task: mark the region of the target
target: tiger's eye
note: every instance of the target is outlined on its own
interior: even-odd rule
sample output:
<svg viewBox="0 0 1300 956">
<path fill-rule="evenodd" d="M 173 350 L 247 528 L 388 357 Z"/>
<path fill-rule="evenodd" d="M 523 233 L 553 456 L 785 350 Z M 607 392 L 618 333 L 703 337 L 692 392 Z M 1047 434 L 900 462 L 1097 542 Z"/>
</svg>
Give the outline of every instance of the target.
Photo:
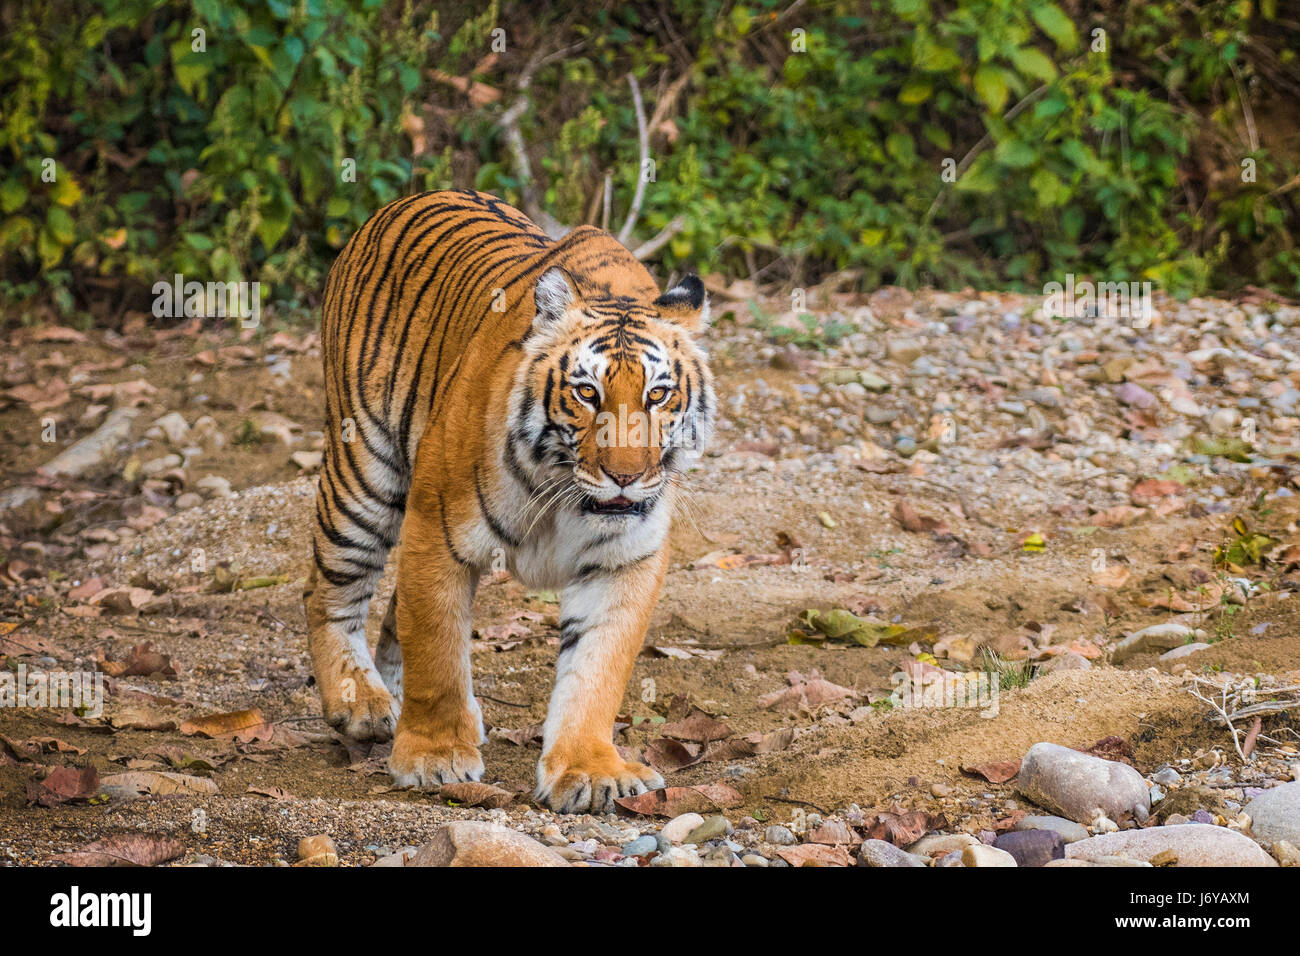
<svg viewBox="0 0 1300 956">
<path fill-rule="evenodd" d="M 576 386 L 575 390 L 581 399 L 588 401 L 593 401 L 598 397 L 598 392 L 596 388 L 588 383 Z"/>
<path fill-rule="evenodd" d="M 663 401 L 666 397 L 668 393 L 668 389 L 663 386 L 652 388 L 648 394 L 650 402 L 657 404 Z"/>
</svg>

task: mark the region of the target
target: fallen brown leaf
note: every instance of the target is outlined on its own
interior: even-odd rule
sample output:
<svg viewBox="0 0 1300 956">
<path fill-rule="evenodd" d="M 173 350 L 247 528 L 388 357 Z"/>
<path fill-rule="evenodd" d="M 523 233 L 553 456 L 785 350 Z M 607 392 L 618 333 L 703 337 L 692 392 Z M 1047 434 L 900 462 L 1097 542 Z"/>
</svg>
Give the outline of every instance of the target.
<svg viewBox="0 0 1300 956">
<path fill-rule="evenodd" d="M 690 787 L 669 787 L 644 793 L 637 796 L 617 799 L 614 803 L 629 813 L 645 816 L 675 817 L 688 812 L 712 813 L 719 809 L 724 809 L 740 805 L 743 801 L 741 794 L 733 788 L 725 784 L 714 783 Z"/>
<path fill-rule="evenodd" d="M 77 851 L 52 856 L 53 861 L 77 867 L 113 867 L 154 866 L 180 856 L 185 851 L 180 841 L 168 835 L 133 831 L 109 836 L 91 842 Z"/>
</svg>

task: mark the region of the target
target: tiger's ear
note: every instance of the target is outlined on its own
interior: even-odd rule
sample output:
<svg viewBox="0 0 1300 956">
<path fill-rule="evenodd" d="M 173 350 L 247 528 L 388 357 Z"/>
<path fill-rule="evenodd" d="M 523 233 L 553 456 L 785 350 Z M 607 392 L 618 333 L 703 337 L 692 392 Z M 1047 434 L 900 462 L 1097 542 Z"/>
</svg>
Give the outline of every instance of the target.
<svg viewBox="0 0 1300 956">
<path fill-rule="evenodd" d="M 535 301 L 535 311 L 534 326 L 539 328 L 562 319 L 569 308 L 578 298 L 576 286 L 571 277 L 562 267 L 551 267 L 538 280 L 534 291 Z"/>
<path fill-rule="evenodd" d="M 662 318 L 682 326 L 690 331 L 696 331 L 707 325 L 709 318 L 709 304 L 703 282 L 694 274 L 686 276 L 676 285 L 666 291 L 653 302 Z"/>
</svg>

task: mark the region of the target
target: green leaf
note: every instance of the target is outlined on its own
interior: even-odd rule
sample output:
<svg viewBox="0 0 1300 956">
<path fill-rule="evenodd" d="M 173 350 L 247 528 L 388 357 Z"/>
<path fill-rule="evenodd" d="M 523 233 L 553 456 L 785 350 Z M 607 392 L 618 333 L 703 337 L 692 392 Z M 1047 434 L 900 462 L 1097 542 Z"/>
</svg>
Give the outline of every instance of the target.
<svg viewBox="0 0 1300 956">
<path fill-rule="evenodd" d="M 932 93 L 932 84 L 930 80 L 922 78 L 913 78 L 906 83 L 898 96 L 898 102 L 908 105 L 917 105 L 929 99 Z"/>
<path fill-rule="evenodd" d="M 1023 168 L 1034 164 L 1039 158 L 1037 153 L 1031 145 L 1020 139 L 1008 139 L 999 144 L 994 152 L 996 159 L 1004 165 L 1014 168 Z"/>
<path fill-rule="evenodd" d="M 974 89 L 980 100 L 994 113 L 1001 113 L 1009 94 L 1009 89 L 1003 72 L 999 67 L 985 65 L 979 68 L 976 72 L 974 78 Z"/>
<path fill-rule="evenodd" d="M 0 210 L 7 214 L 21 207 L 26 200 L 28 195 L 27 187 L 16 178 L 9 178 L 0 187 Z"/>
<path fill-rule="evenodd" d="M 46 225 L 47 230 L 52 238 L 62 245 L 69 245 L 75 240 L 75 226 L 71 216 L 66 209 L 59 206 L 53 206 L 48 211 Z"/>
<path fill-rule="evenodd" d="M 1031 8 L 1030 15 L 1035 22 L 1062 50 L 1073 50 L 1077 45 L 1078 39 L 1074 24 L 1056 3 L 1042 3 Z"/>
<path fill-rule="evenodd" d="M 1056 78 L 1057 74 L 1056 68 L 1051 59 L 1035 47 L 1023 47 L 1012 51 L 1011 59 L 1015 67 L 1021 74 L 1047 82 Z"/>
</svg>

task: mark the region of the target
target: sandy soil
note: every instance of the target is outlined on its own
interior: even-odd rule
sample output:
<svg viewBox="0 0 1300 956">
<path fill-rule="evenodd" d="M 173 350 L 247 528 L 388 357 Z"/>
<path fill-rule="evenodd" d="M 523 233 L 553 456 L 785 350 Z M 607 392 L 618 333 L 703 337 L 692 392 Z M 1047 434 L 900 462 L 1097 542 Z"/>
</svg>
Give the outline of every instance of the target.
<svg viewBox="0 0 1300 956">
<path fill-rule="evenodd" d="M 673 569 L 625 699 L 619 745 L 642 750 L 665 715 L 685 697 L 741 734 L 793 730 L 789 746 L 761 755 L 695 764 L 667 775 L 672 786 L 724 781 L 743 794 L 732 815 L 779 823 L 800 810 L 906 806 L 944 813 L 954 828 L 975 832 L 1021 804 L 1011 788 L 962 773 L 963 767 L 1018 758 L 1041 739 L 1084 748 L 1109 735 L 1125 738 L 1140 771 L 1232 749 L 1226 733 L 1185 690 L 1189 675 L 1231 672 L 1300 678 L 1300 615 L 1285 562 L 1254 567 L 1248 577 L 1268 584 L 1238 605 L 1222 602 L 1180 618 L 1203 628 L 1212 647 L 1178 664 L 1145 652 L 1112 667 L 1106 652 L 1123 634 L 1173 616 L 1150 602 L 1226 576 L 1211 558 L 1239 513 L 1283 543 L 1294 536 L 1300 505 L 1285 493 L 1287 470 L 1234 466 L 1202 480 L 1221 486 L 1223 507 L 1144 512 L 1130 524 L 1098 528 L 1095 515 L 1128 500 L 1128 488 L 1146 472 L 1071 480 L 1042 468 L 1045 456 L 1018 446 L 956 445 L 922 462 L 873 449 L 798 406 L 817 372 L 783 367 L 749 337 L 718 338 L 714 354 L 724 406 L 733 410 L 713 455 L 693 477 L 691 501 L 673 533 Z M 494 812 L 451 806 L 434 794 L 393 790 L 382 768 L 383 751 L 345 745 L 322 722 L 306 653 L 301 595 L 314 483 L 287 455 L 312 449 L 319 426 L 319 374 L 311 336 L 300 331 L 275 347 L 264 338 L 210 366 L 194 356 L 228 341 L 216 332 L 137 343 L 120 367 L 85 372 L 82 382 L 147 380 L 157 390 L 113 469 L 85 482 L 46 484 L 40 498 L 4 518 L 11 584 L 3 607 L 9 665 L 96 667 L 146 641 L 172 661 L 179 676 L 113 677 L 103 719 L 79 720 L 59 710 L 0 709 L 0 737 L 16 741 L 55 737 L 69 748 L 27 760 L 0 759 L 0 862 L 39 863 L 119 828 L 167 830 L 185 842 L 186 857 L 261 864 L 294 859 L 298 838 L 318 831 L 334 835 L 344 864 L 365 864 L 394 847 L 417 843 L 445 819 L 490 816 L 547 822 L 526 797 L 539 751 L 526 732 L 544 718 L 558 640 L 554 594 L 528 594 L 509 578 L 485 582 L 476 600 L 474 672 L 491 738 L 485 749 L 486 779 L 521 795 L 513 806 Z M 952 671 L 978 666 L 983 658 L 938 652 L 962 637 L 1036 670 L 1026 687 L 1002 686 L 995 717 L 971 709 L 890 707 L 891 675 L 920 656 Z M 29 803 L 28 788 L 50 765 L 95 766 L 101 777 L 130 770 L 185 770 L 215 781 L 217 793 L 47 807 Z M 187 459 L 169 490 L 122 474 L 166 451 L 139 432 L 173 408 L 191 424 L 207 413 L 226 442 Z M 791 645 L 788 635 L 805 609 L 868 608 L 872 619 L 911 628 L 905 646 Z M 130 728 L 255 707 L 276 730 L 270 740 L 213 739 L 171 730 Z M 0 414 L 8 477 L 28 475 L 53 452 L 39 440 L 40 416 L 16 405 Z M 782 712 L 759 701 L 814 670 L 855 695 L 814 712 Z M 20 334 L 23 355 L 36 365 L 58 350 L 57 371 L 104 363 L 125 350 L 115 342 L 33 343 Z M 147 588 L 148 604 L 117 613 L 71 594 L 96 577 L 99 586 Z M 800 550 L 797 562 L 726 569 L 696 563 L 711 552 L 776 555 L 792 538 Z M 205 474 L 225 477 L 234 493 L 176 510 L 174 492 L 194 489 Z M 237 441 L 271 412 L 294 423 L 288 440 Z M 1097 651 L 1088 670 L 1043 668 L 1066 645 Z M 948 527 L 934 531 L 905 531 L 895 514 L 902 500 Z M 78 395 L 60 412 L 75 439 L 93 427 L 78 424 L 90 400 Z M 1122 587 L 1108 586 L 1097 571 L 1098 553 L 1128 572 Z M 213 579 L 247 581 L 260 575 L 279 583 L 212 594 Z M 391 564 L 372 612 L 372 642 L 392 584 Z M 788 438 L 754 425 L 792 420 Z M 153 499 L 162 512 L 132 523 Z M 1045 549 L 1026 550 L 1025 539 L 1036 532 Z"/>
</svg>

